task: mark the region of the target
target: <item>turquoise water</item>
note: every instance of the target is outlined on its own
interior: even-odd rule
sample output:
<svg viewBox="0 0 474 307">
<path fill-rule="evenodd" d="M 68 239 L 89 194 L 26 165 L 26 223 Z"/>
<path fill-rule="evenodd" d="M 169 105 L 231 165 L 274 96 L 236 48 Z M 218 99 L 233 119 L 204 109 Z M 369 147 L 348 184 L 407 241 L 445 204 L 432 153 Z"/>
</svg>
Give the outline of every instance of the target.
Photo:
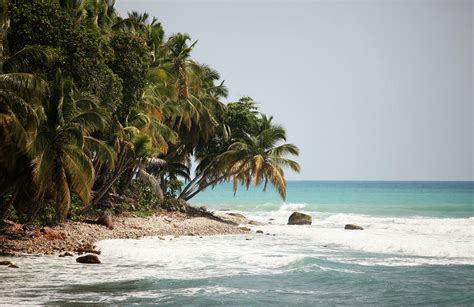
<svg viewBox="0 0 474 307">
<path fill-rule="evenodd" d="M 106 240 L 99 243 L 103 264 L 96 266 L 80 266 L 72 259 L 53 256 L 14 259 L 21 268 L 16 270 L 0 270 L 0 304 L 58 304 L 62 305 L 91 303 L 129 305 L 135 304 L 175 306 L 318 306 L 349 305 L 360 306 L 451 305 L 474 306 L 474 182 L 325 182 L 305 181 L 288 183 L 288 199 L 283 203 L 273 191 L 266 194 L 256 189 L 240 190 L 234 198 L 230 185 L 223 185 L 192 200 L 194 205 L 204 205 L 213 210 L 222 209 L 240 212 L 265 225 L 251 227 L 253 232 L 246 235 L 218 236 L 211 237 L 145 238 L 138 240 Z M 313 216 L 312 226 L 286 226 L 288 217 L 295 209 Z M 344 231 L 345 223 L 353 223 L 364 227 L 363 231 Z M 265 234 L 256 234 L 255 230 L 262 230 Z"/>
<path fill-rule="evenodd" d="M 286 201 L 281 200 L 277 193 L 271 188 L 264 192 L 258 187 L 251 186 L 248 192 L 244 187 L 240 187 L 234 197 L 231 184 L 223 184 L 197 195 L 190 203 L 197 205 L 201 204 L 216 209 L 227 207 L 234 209 L 238 208 L 244 211 L 261 211 L 274 210 L 283 203 L 292 204 L 305 204 L 307 210 L 325 213 L 352 213 L 382 216 L 410 216 L 414 215 L 440 217 L 474 217 L 474 182 L 415 182 L 385 181 L 381 182 L 343 181 L 289 181 L 287 185 L 287 197 Z"/>
</svg>

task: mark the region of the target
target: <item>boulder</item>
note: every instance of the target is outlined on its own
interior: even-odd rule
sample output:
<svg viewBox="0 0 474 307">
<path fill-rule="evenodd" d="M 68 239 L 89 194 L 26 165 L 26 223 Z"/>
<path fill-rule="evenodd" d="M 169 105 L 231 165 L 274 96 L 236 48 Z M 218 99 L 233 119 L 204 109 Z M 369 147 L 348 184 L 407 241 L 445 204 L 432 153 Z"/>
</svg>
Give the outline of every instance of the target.
<svg viewBox="0 0 474 307">
<path fill-rule="evenodd" d="M 101 262 L 97 255 L 93 254 L 86 254 L 88 255 L 78 257 L 76 260 L 76 262 L 81 263 L 96 264 L 100 264 Z"/>
<path fill-rule="evenodd" d="M 101 215 L 97 220 L 97 224 L 106 226 L 109 229 L 113 229 L 114 227 L 112 218 L 112 214 L 108 211 L 106 211 L 101 214 Z"/>
<path fill-rule="evenodd" d="M 249 225 L 261 226 L 265 225 L 264 223 L 253 220 L 251 220 L 249 221 L 248 222 Z"/>
<path fill-rule="evenodd" d="M 349 230 L 364 230 L 364 228 L 360 226 L 353 224 L 346 224 L 344 228 L 344 229 Z"/>
<path fill-rule="evenodd" d="M 312 223 L 312 217 L 309 215 L 298 212 L 293 212 L 290 216 L 288 220 L 288 225 L 311 225 Z"/>
<path fill-rule="evenodd" d="M 262 234 L 265 233 L 261 230 L 257 230 L 256 233 Z"/>
</svg>

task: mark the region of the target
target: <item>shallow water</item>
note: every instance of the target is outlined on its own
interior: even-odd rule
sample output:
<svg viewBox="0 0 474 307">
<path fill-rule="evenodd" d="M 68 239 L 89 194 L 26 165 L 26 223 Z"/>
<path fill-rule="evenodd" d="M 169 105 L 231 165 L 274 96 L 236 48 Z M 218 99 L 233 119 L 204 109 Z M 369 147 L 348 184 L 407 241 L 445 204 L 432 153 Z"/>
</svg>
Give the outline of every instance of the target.
<svg viewBox="0 0 474 307">
<path fill-rule="evenodd" d="M 205 194 L 194 202 L 212 208 L 223 207 L 237 209 L 252 218 L 267 223 L 271 217 L 271 224 L 251 227 L 254 231 L 259 229 L 269 234 L 252 234 L 236 236 L 195 237 L 144 238 L 137 240 L 108 240 L 100 242 L 102 265 L 78 265 L 73 258 L 59 258 L 55 256 L 35 257 L 31 256 L 15 259 L 20 269 L 0 268 L 0 303 L 21 304 L 57 304 L 80 303 L 185 305 L 190 306 L 226 305 L 247 306 L 294 305 L 401 305 L 413 304 L 428 305 L 474 305 L 474 219 L 471 214 L 473 206 L 471 185 L 461 184 L 462 188 L 451 183 L 449 188 L 438 184 L 444 192 L 436 192 L 432 185 L 420 192 L 419 185 L 411 189 L 404 187 L 405 195 L 397 195 L 398 203 L 383 204 L 381 193 L 387 195 L 389 187 L 382 189 L 369 186 L 370 191 L 354 193 L 351 210 L 342 210 L 350 205 L 350 195 L 337 191 L 338 187 L 327 187 L 340 196 L 333 196 L 334 206 L 327 210 L 314 210 L 323 207 L 317 196 L 297 203 L 279 203 L 276 198 L 262 205 L 261 200 L 240 203 L 233 198 L 228 202 L 214 201 L 212 197 L 223 197 L 218 193 L 229 193 L 225 189 L 206 194 L 213 196 L 206 201 Z M 313 226 L 285 226 L 289 214 L 296 209 L 313 215 Z M 370 195 L 371 205 L 362 204 L 360 212 L 356 214 L 360 194 Z M 349 231 L 342 229 L 347 222 L 364 226 L 364 231 Z M 447 202 L 441 210 L 437 210 L 445 196 L 449 189 L 455 201 Z M 423 205 L 410 207 L 409 202 L 414 200 L 414 193 L 425 200 Z M 444 208 L 454 203 L 457 209 L 452 212 Z M 433 204 L 430 208 L 428 195 L 433 194 Z M 316 194 L 318 184 L 314 185 L 312 194 Z M 259 195 L 257 191 L 249 191 L 250 194 Z M 251 198 L 247 193 L 243 198 Z"/>
</svg>

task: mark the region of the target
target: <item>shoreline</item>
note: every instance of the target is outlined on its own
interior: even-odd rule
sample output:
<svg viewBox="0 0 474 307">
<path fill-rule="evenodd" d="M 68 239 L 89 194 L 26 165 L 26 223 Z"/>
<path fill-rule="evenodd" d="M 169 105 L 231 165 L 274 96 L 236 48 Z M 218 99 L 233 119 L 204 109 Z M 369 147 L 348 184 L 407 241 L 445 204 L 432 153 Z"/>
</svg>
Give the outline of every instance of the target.
<svg viewBox="0 0 474 307">
<path fill-rule="evenodd" d="M 249 233 L 250 229 L 238 226 L 246 221 L 241 219 L 236 220 L 231 215 L 221 216 L 215 218 L 190 216 L 179 213 L 167 213 L 144 217 L 113 217 L 114 229 L 109 229 L 102 225 L 68 221 L 54 227 L 34 228 L 24 225 L 6 221 L 0 232 L 0 256 L 20 256 L 25 254 L 42 255 L 52 255 L 66 252 L 79 254 L 88 253 L 100 254 L 95 245 L 98 241 L 109 239 L 138 239 L 143 237 L 162 236 L 204 236 L 221 235 L 242 234 Z"/>
</svg>

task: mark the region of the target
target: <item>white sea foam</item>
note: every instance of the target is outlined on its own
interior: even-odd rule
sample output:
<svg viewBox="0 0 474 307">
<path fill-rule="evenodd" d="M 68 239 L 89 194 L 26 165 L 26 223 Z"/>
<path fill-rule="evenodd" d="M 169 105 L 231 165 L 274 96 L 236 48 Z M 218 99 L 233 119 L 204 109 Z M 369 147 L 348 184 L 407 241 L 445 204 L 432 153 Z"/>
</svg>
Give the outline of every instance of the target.
<svg viewBox="0 0 474 307">
<path fill-rule="evenodd" d="M 307 257 L 325 259 L 338 262 L 366 265 L 408 266 L 426 264 L 474 264 L 474 219 L 410 218 L 384 218 L 350 214 L 336 214 L 314 219 L 312 226 L 292 226 L 280 224 L 252 227 L 277 236 L 251 234 L 244 236 L 221 236 L 199 239 L 192 237 L 182 237 L 176 240 L 169 237 L 165 241 L 150 238 L 132 241 L 128 240 L 112 240 L 100 242 L 104 257 L 112 262 L 132 259 L 133 264 L 140 263 L 165 268 L 165 275 L 171 275 L 175 278 L 201 278 L 204 271 L 207 276 L 219 276 L 240 273 L 257 273 L 284 270 Z M 343 230 L 346 223 L 352 223 L 365 227 L 364 231 L 355 231 Z M 266 222 L 267 215 L 257 214 L 249 217 Z"/>
<path fill-rule="evenodd" d="M 143 296 L 149 295 L 147 288 L 153 289 L 155 280 L 188 280 L 252 274 L 274 274 L 298 272 L 313 273 L 332 271 L 343 274 L 361 274 L 365 271 L 359 266 L 400 266 L 474 264 L 474 218 L 457 219 L 425 218 L 416 217 L 410 218 L 384 218 L 350 214 L 337 214 L 324 217 L 317 215 L 312 226 L 267 225 L 253 227 L 275 235 L 255 234 L 204 237 L 166 237 L 164 241 L 153 237 L 136 240 L 106 240 L 98 243 L 103 264 L 99 266 L 78 266 L 74 258 L 42 257 L 21 257 L 17 259 L 10 259 L 18 264 L 21 269 L 2 272 L 4 278 L 30 294 L 38 287 L 54 289 L 58 282 L 89 287 L 97 283 L 109 287 L 115 287 L 121 283 L 133 283 L 124 287 L 136 287 L 135 283 L 144 282 Z M 196 287 L 173 289 L 173 293 L 190 294 L 194 291 L 202 293 L 240 293 L 238 289 L 209 285 Z M 364 231 L 349 231 L 343 229 L 345 223 L 354 223 L 364 227 Z M 37 276 L 49 276 L 50 272 L 61 272 L 53 277 L 38 281 Z M 263 221 L 269 216 L 257 214 L 249 217 Z M 62 299 L 65 294 L 61 292 L 50 294 L 56 299 Z M 9 294 L 8 290 L 0 291 L 0 296 Z M 17 301 L 25 303 L 30 301 Z"/>
<path fill-rule="evenodd" d="M 270 216 L 273 216 L 272 224 L 263 227 L 263 231 L 274 233 L 291 241 L 320 246 L 328 246 L 335 249 L 384 254 L 392 254 L 402 256 L 428 257 L 437 258 L 434 262 L 446 264 L 465 263 L 474 264 L 474 218 L 438 218 L 416 217 L 377 217 L 353 214 L 344 214 L 322 215 L 317 213 L 305 212 L 313 216 L 313 226 L 291 226 L 285 225 L 292 210 L 287 210 L 289 206 L 282 206 L 279 211 L 253 213 L 244 211 L 253 219 L 268 223 Z M 364 227 L 364 231 L 354 231 L 344 230 L 344 224 L 355 224 Z M 409 262 L 430 263 L 425 259 L 413 259 Z"/>
<path fill-rule="evenodd" d="M 285 203 L 280 206 L 279 211 L 291 211 L 300 210 L 304 209 L 307 205 L 303 203 Z"/>
</svg>

